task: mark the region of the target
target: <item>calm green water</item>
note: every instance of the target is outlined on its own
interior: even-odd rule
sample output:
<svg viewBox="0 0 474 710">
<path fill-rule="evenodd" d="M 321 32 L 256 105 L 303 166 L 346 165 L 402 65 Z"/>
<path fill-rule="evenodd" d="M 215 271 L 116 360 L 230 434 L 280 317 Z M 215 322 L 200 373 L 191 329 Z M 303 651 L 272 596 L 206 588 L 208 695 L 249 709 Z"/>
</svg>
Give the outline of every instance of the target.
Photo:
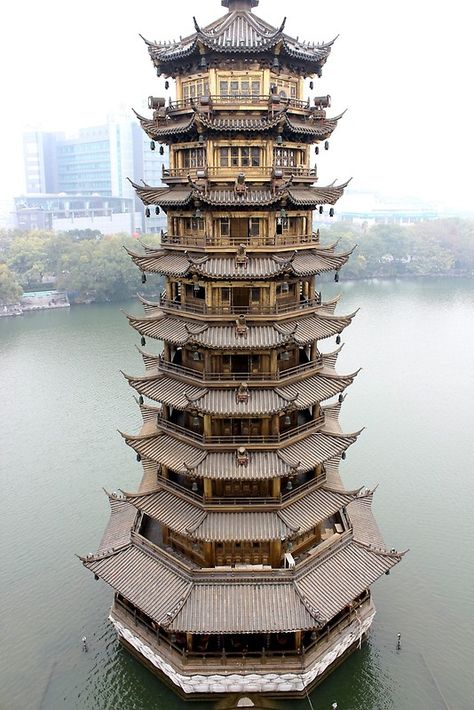
<svg viewBox="0 0 474 710">
<path fill-rule="evenodd" d="M 0 457 L 2 504 L 0 519 L 0 710 L 58 710 L 74 708 L 85 710 L 175 710 L 185 705 L 120 648 L 106 619 L 112 591 L 89 575 L 74 555 L 95 550 L 108 516 L 108 503 L 100 487 L 135 489 L 142 470 L 115 430 L 135 431 L 140 421 L 135 403 L 119 369 L 134 373 L 142 372 L 141 360 L 133 346 L 138 340 L 115 304 L 29 314 L 17 319 L 0 319 Z M 345 298 L 339 312 L 362 308 L 353 326 L 345 332 L 346 344 L 340 359 L 339 372 L 364 368 L 347 396 L 342 419 L 346 431 L 368 426 L 357 445 L 350 450 L 342 472 L 349 487 L 380 482 L 374 506 L 388 546 L 412 549 L 403 564 L 373 587 L 378 613 L 370 641 L 311 695 L 315 710 L 328 710 L 336 700 L 340 710 L 470 709 L 474 708 L 473 591 L 473 523 L 474 281 L 438 280 L 338 284 Z M 309 708 L 307 701 L 274 703 L 279 710 Z M 89 638 L 89 654 L 81 651 L 81 636 Z M 402 633 L 403 651 L 395 651 L 397 632 Z M 192 707 L 212 708 L 214 704 L 200 703 Z"/>
</svg>

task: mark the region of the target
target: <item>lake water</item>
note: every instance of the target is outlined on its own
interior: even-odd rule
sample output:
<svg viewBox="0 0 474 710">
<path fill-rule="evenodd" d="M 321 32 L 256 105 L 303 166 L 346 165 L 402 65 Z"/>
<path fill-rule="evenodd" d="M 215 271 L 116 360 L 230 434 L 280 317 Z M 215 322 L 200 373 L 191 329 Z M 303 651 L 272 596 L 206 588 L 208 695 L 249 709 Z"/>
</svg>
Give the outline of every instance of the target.
<svg viewBox="0 0 474 710">
<path fill-rule="evenodd" d="M 310 696 L 315 710 L 329 710 L 335 700 L 340 710 L 471 710 L 474 706 L 473 584 L 474 402 L 474 281 L 434 279 L 337 284 L 344 297 L 338 313 L 362 309 L 344 336 L 346 343 L 338 364 L 340 373 L 364 367 L 346 399 L 341 420 L 346 432 L 367 426 L 358 443 L 350 449 L 342 470 L 348 488 L 379 483 L 374 508 L 388 547 L 411 548 L 403 563 L 373 587 L 378 612 L 370 640 Z M 17 319 L 0 319 L 0 456 L 2 507 L 0 518 L 0 710 L 175 710 L 186 705 L 119 647 L 107 617 L 112 591 L 86 571 L 74 554 L 95 551 L 108 516 L 108 502 L 101 489 L 136 489 L 142 468 L 115 430 L 136 431 L 140 421 L 131 391 L 119 372 L 142 373 L 141 360 L 133 345 L 139 341 L 116 304 L 28 314 Z M 309 708 L 307 700 L 273 703 L 280 710 Z M 88 636 L 89 653 L 81 651 L 81 636 Z M 402 633 L 402 651 L 396 652 L 396 633 Z M 335 292 L 335 283 L 325 287 L 326 297 Z M 194 708 L 214 708 L 214 703 L 197 703 Z"/>
</svg>

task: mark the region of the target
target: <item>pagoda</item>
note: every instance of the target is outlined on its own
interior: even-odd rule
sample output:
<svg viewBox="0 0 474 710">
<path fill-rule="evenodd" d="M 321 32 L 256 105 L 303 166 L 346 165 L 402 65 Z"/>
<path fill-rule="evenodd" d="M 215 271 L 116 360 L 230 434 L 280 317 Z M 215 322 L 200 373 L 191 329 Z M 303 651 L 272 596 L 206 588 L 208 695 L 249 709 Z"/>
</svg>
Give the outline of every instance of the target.
<svg viewBox="0 0 474 710">
<path fill-rule="evenodd" d="M 187 699 L 226 693 L 264 693 L 280 697 L 304 695 L 363 641 L 375 615 L 369 586 L 400 561 L 402 554 L 385 548 L 371 511 L 372 489 L 346 490 L 338 466 L 361 432 L 342 432 L 338 419 L 345 392 L 358 373 L 339 374 L 336 369 L 342 333 L 356 314 L 336 315 L 337 299 L 323 301 L 317 278 L 332 271 L 336 279 L 351 253 L 337 251 L 337 243 L 323 247 L 313 226 L 313 212 L 334 214 L 334 206 L 348 183 L 318 186 L 316 167 L 310 167 L 311 151 L 325 148 L 341 116 L 328 117 L 329 95 L 303 99 L 307 80 L 312 91 L 334 44 L 300 42 L 253 14 L 259 0 L 221 0 L 228 13 L 204 28 L 194 19 L 194 33 L 176 42 L 145 42 L 157 74 L 176 81 L 176 101 L 149 97 L 150 117 L 137 116 L 154 149 L 169 145 L 169 167 L 162 172 L 165 186 L 133 185 L 149 214 L 165 210 L 168 225 L 159 248 L 143 247 L 130 255 L 145 280 L 150 273 L 164 277 L 165 288 L 156 302 L 142 298 L 143 316 L 127 315 L 130 324 L 140 335 L 144 374 L 124 375 L 136 393 L 144 424 L 137 434 L 122 434 L 144 468 L 138 491 L 109 494 L 111 517 L 97 553 L 81 558 L 85 566 L 115 590 L 110 618 L 124 647 Z"/>
</svg>

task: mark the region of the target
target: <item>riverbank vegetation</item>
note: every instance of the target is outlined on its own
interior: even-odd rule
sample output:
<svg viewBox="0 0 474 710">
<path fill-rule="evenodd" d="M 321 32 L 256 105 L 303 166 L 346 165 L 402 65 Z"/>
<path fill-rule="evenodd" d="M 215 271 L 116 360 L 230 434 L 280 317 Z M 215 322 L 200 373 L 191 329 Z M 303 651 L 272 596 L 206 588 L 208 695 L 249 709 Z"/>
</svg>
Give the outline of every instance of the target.
<svg viewBox="0 0 474 710">
<path fill-rule="evenodd" d="M 67 291 L 75 301 L 109 301 L 126 299 L 134 295 L 138 290 L 145 293 L 155 292 L 161 288 L 159 280 L 151 278 L 145 285 L 141 285 L 138 271 L 122 246 L 141 249 L 134 239 L 126 235 L 100 236 L 94 233 L 57 233 L 38 231 L 25 232 L 2 230 L 0 234 L 0 304 L 15 302 L 23 291 L 43 289 L 47 287 Z M 474 220 L 454 219 L 440 219 L 409 226 L 389 225 L 355 225 L 341 222 L 321 229 L 321 243 L 326 244 L 339 240 L 337 251 L 349 250 L 357 243 L 357 249 L 341 274 L 345 279 L 384 278 L 443 275 L 454 276 L 474 276 Z M 143 240 L 151 246 L 159 246 L 159 236 L 147 235 Z"/>
</svg>

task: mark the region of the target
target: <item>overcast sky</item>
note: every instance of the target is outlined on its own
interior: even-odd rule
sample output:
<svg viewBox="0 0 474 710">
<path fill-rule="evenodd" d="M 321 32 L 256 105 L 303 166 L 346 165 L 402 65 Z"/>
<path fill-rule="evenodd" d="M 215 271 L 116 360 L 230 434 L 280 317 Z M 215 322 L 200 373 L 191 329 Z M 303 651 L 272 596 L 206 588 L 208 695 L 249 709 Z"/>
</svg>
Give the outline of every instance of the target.
<svg viewBox="0 0 474 710">
<path fill-rule="evenodd" d="M 326 41 L 340 34 L 316 87 L 318 94 L 331 93 L 333 103 L 330 116 L 349 108 L 332 138 L 330 151 L 319 156 L 320 184 L 353 176 L 355 189 L 374 189 L 390 195 L 407 195 L 440 202 L 451 208 L 472 209 L 472 164 L 474 157 L 473 116 L 473 8 L 467 0 L 400 0 L 393 2 L 370 0 L 333 0 L 329 2 L 262 0 L 254 12 L 278 27 L 284 15 L 288 15 L 286 32 L 302 39 Z M 152 0 L 82 0 L 78 3 L 55 0 L 20 0 L 6 5 L 0 29 L 0 58 L 2 70 L 2 116 L 0 177 L 1 199 L 23 190 L 21 131 L 33 126 L 46 130 L 73 130 L 79 127 L 103 123 L 108 112 L 121 106 L 139 108 L 149 94 L 164 95 L 163 80 L 157 78 L 139 33 L 150 39 L 171 39 L 193 32 L 192 14 L 202 26 L 227 12 L 217 0 Z"/>
</svg>

